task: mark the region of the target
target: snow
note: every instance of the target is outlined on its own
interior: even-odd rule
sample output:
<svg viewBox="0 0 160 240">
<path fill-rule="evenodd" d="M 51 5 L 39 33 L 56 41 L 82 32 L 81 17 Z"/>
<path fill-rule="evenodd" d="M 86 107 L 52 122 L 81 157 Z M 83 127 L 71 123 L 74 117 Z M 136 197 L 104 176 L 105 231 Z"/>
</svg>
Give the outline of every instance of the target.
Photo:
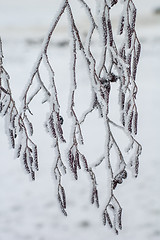
<svg viewBox="0 0 160 240">
<path fill-rule="evenodd" d="M 36 115 L 30 118 L 37 123 L 34 137 L 39 147 L 39 158 L 40 170 L 37 174 L 35 182 L 31 181 L 23 169 L 22 165 L 18 159 L 14 159 L 14 151 L 10 150 L 4 127 L 4 119 L 0 118 L 0 151 L 1 155 L 0 180 L 0 239 L 5 240 L 86 240 L 90 239 L 95 240 L 115 239 L 120 240 L 160 240 L 160 193 L 159 186 L 160 182 L 159 139 L 159 125 L 160 121 L 159 106 L 160 99 L 159 88 L 160 34 L 160 16 L 153 15 L 154 8 L 159 7 L 159 0 L 152 1 L 148 0 L 143 1 L 134 0 L 138 9 L 137 24 L 138 33 L 142 44 L 142 51 L 138 68 L 137 83 L 139 88 L 137 102 L 139 113 L 138 139 L 144 148 L 140 160 L 140 173 L 136 180 L 129 176 L 122 186 L 116 188 L 116 194 L 123 208 L 123 229 L 118 237 L 108 228 L 103 226 L 101 216 L 98 210 L 89 204 L 90 186 L 86 174 L 81 170 L 78 183 L 70 176 L 64 176 L 64 182 L 67 194 L 68 214 L 67 218 L 63 216 L 57 202 L 55 181 L 53 177 L 54 153 L 51 137 L 45 133 L 44 124 L 48 108 L 46 104 L 41 105 L 41 100 L 37 97 L 31 107 Z M 0 25 L 3 44 L 4 64 L 11 77 L 11 87 L 13 91 L 13 96 L 20 107 L 20 97 L 41 48 L 41 39 L 48 30 L 47 29 L 57 8 L 59 1 L 48 0 L 44 1 L 0 0 Z M 67 97 L 70 89 L 68 83 L 70 75 L 68 68 L 70 60 L 68 56 L 70 52 L 67 43 L 60 45 L 58 40 L 63 43 L 62 38 L 67 39 L 63 20 L 58 31 L 55 43 L 51 45 L 53 63 L 58 80 L 57 87 L 60 94 L 60 102 L 63 106 L 61 110 L 65 117 L 68 102 Z M 85 79 L 88 70 L 84 70 L 82 76 L 78 76 L 80 83 L 80 92 L 83 96 L 78 114 L 82 112 L 82 107 L 87 100 L 88 86 Z M 88 146 L 93 149 L 88 155 L 94 162 L 95 156 L 98 157 L 103 148 L 103 144 L 98 141 Z M 100 121 L 96 120 L 96 127 L 92 133 L 92 126 L 88 127 L 88 134 L 90 138 L 94 135 L 104 138 L 102 129 L 97 125 Z M 103 206 L 104 188 L 100 188 L 100 197 Z M 63 124 L 67 137 L 69 120 Z M 85 21 L 80 21 L 81 26 L 85 25 Z M 79 14 L 77 18 L 81 20 L 83 16 Z M 83 63 L 79 62 L 79 66 L 83 67 Z M 101 174 L 102 167 L 98 170 Z M 40 94 L 42 101 L 44 96 Z M 88 126 L 84 126 L 84 132 Z M 99 183 L 103 184 L 102 178 Z M 96 118 L 98 113 L 94 113 Z"/>
</svg>

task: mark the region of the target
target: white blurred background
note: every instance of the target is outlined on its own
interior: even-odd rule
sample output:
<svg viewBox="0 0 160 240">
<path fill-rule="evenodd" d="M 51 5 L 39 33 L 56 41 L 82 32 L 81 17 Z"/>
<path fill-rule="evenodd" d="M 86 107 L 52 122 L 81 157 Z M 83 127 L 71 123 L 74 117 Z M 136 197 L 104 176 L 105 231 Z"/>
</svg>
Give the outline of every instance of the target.
<svg viewBox="0 0 160 240">
<path fill-rule="evenodd" d="M 130 177 L 116 192 L 123 208 L 123 229 L 118 237 L 113 234 L 111 230 L 106 227 L 102 226 L 101 217 L 96 208 L 92 206 L 88 203 L 89 194 L 87 188 L 83 186 L 86 182 L 86 178 L 80 175 L 80 183 L 76 183 L 73 179 L 66 179 L 66 186 L 68 198 L 68 211 L 69 215 L 66 219 L 61 213 L 57 203 L 54 182 L 52 175 L 54 159 L 53 149 L 47 147 L 52 144 L 48 136 L 44 133 L 43 126 L 39 127 L 37 135 L 40 154 L 40 171 L 35 182 L 31 182 L 23 171 L 19 160 L 15 160 L 13 151 L 8 149 L 8 141 L 4 131 L 4 119 L 0 119 L 0 230 L 0 240 L 86 240 L 90 239 L 95 240 L 113 239 L 122 240 L 160 240 L 160 156 L 159 152 L 160 146 L 160 142 L 159 138 L 160 132 L 160 114 L 159 110 L 160 102 L 160 76 L 159 72 L 160 66 L 160 0 L 134 0 L 138 11 L 137 18 L 137 30 L 142 46 L 142 50 L 141 57 L 138 69 L 137 82 L 139 90 L 137 98 L 137 102 L 139 111 L 139 130 L 138 139 L 143 147 L 143 151 L 140 161 L 140 170 L 139 177 L 135 180 Z M 10 74 L 14 97 L 19 105 L 20 103 L 20 97 L 33 65 L 40 50 L 42 40 L 47 31 L 60 3 L 60 0 L 30 0 L 26 1 L 22 0 L 0 0 L 0 34 L 3 42 L 4 62 L 6 69 Z M 53 47 L 56 58 L 57 69 L 59 64 L 66 60 L 69 53 L 65 44 L 60 46 L 58 44 Z M 76 13 L 78 21 L 85 34 L 87 23 L 87 18 L 83 13 L 83 9 L 76 10 L 76 1 L 72 0 L 72 5 Z M 57 43 L 66 39 L 66 21 L 64 20 L 57 31 L 55 38 Z M 44 122 L 45 118 L 42 111 L 39 113 L 38 121 Z M 60 85 L 62 88 L 61 95 L 65 94 L 64 85 L 63 81 Z M 118 12 L 114 12 L 113 20 L 117 20 Z M 86 1 L 91 5 L 96 2 L 92 0 Z M 94 149 L 92 155 L 94 156 L 96 149 Z M 83 81 L 82 87 L 86 87 Z M 64 69 L 64 79 L 66 74 Z M 38 99 L 36 103 L 39 104 Z"/>
</svg>

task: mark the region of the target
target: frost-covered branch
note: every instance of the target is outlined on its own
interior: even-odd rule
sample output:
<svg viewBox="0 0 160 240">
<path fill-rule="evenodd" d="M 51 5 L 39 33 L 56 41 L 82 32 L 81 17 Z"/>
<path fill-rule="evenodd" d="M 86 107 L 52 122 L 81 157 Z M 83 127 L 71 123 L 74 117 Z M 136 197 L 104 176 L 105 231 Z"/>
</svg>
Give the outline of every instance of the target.
<svg viewBox="0 0 160 240">
<path fill-rule="evenodd" d="M 35 173 L 38 169 L 37 147 L 30 137 L 33 133 L 33 127 L 31 123 L 28 119 L 27 116 L 24 118 L 20 115 L 18 111 L 14 100 L 12 94 L 9 82 L 10 78 L 3 66 L 2 42 L 0 38 L 0 112 L 2 117 L 5 117 L 6 130 L 7 136 L 8 134 L 10 144 L 12 148 L 16 148 L 16 157 L 19 158 L 20 156 L 26 171 L 30 174 L 33 180 L 35 179 Z"/>
<path fill-rule="evenodd" d="M 53 22 L 44 40 L 41 52 L 33 68 L 28 84 L 25 89 L 22 99 L 23 101 L 21 109 L 21 118 L 25 121 L 23 122 L 29 121 L 29 114 L 34 114 L 30 108 L 31 103 L 41 90 L 45 95 L 45 99 L 44 103 L 48 103 L 50 108 L 50 112 L 48 114 L 46 122 L 46 128 L 53 140 L 53 143 L 57 157 L 55 162 L 54 173 L 57 183 L 58 199 L 62 210 L 65 215 L 67 215 L 65 208 L 66 208 L 65 193 L 64 189 L 62 185 L 62 174 L 66 174 L 66 168 L 63 162 L 61 154 L 60 145 L 61 142 L 65 143 L 66 142 L 63 135 L 62 125 L 63 123 L 63 118 L 60 114 L 60 105 L 58 100 L 58 96 L 55 81 L 55 75 L 54 70 L 48 56 L 48 49 L 51 38 L 54 31 L 67 5 L 67 1 L 62 1 L 62 4 L 58 12 L 56 17 Z M 41 65 L 45 66 L 49 76 L 49 87 L 47 87 L 41 75 L 40 70 Z M 33 92 L 33 87 L 38 83 L 38 87 Z"/>
<path fill-rule="evenodd" d="M 45 97 L 43 103 L 48 104 L 50 109 L 47 116 L 46 127 L 52 138 L 56 156 L 55 158 L 54 173 L 57 183 L 58 199 L 63 213 L 67 216 L 66 207 L 66 195 L 65 190 L 62 184 L 62 175 L 68 172 L 62 157 L 61 144 L 66 142 L 62 128 L 64 119 L 61 114 L 61 106 L 56 86 L 56 78 L 53 66 L 48 54 L 50 42 L 56 28 L 62 16 L 66 13 L 68 17 L 69 35 L 71 54 L 71 72 L 72 84 L 70 94 L 69 110 L 72 123 L 71 136 L 67 159 L 69 163 L 70 169 L 77 181 L 78 177 L 78 172 L 82 167 L 89 176 L 92 188 L 91 193 L 91 203 L 100 206 L 96 169 L 105 162 L 104 172 L 107 171 L 108 181 L 105 186 L 109 191 L 105 200 L 106 205 L 103 211 L 103 224 L 107 223 L 118 235 L 118 231 L 122 229 L 122 209 L 116 195 L 115 191 L 118 185 L 122 183 L 127 177 L 129 168 L 136 178 L 138 174 L 139 158 L 142 148 L 135 137 L 137 133 L 138 112 L 136 104 L 137 87 L 136 82 L 136 74 L 141 48 L 135 28 L 136 16 L 136 9 L 132 0 L 96 0 L 96 17 L 91 8 L 84 0 L 77 0 L 87 14 L 89 21 L 89 28 L 84 42 L 77 25 L 72 7 L 69 0 L 62 0 L 61 5 L 44 40 L 40 54 L 35 64 L 22 98 L 22 106 L 19 114 L 14 102 L 12 96 L 9 84 L 9 77 L 7 73 L 4 69 L 2 60 L 3 55 L 0 47 L 0 108 L 1 114 L 6 116 L 8 124 L 8 131 L 12 146 L 15 147 L 15 140 L 17 132 L 20 137 L 23 141 L 19 144 L 17 156 L 22 156 L 26 170 L 31 174 L 34 180 L 34 171 L 38 170 L 37 151 L 37 147 L 31 139 L 34 129 L 29 116 L 34 113 L 31 108 L 31 104 L 36 96 L 43 90 Z M 90 162 L 82 151 L 80 145 L 85 145 L 85 140 L 83 134 L 83 126 L 86 122 L 87 117 L 92 114 L 92 112 L 98 110 L 103 121 L 105 134 L 105 146 L 104 151 L 99 155 L 101 156 L 92 167 Z M 88 77 L 93 97 L 91 106 L 79 117 L 75 109 L 78 86 L 77 68 L 78 54 L 80 52 L 88 71 Z M 116 85 L 118 89 L 118 99 L 120 124 L 110 117 L 112 88 Z M 120 39 L 117 41 L 115 30 L 112 23 L 112 10 L 116 5 L 121 3 L 123 6 L 123 10 L 119 20 L 118 34 Z M 118 138 L 112 128 L 122 131 L 127 137 L 129 144 L 125 152 L 119 145 Z M 98 58 L 93 50 L 94 34 L 98 35 L 97 44 L 101 47 Z M 48 87 L 42 76 L 40 69 L 42 64 L 47 71 L 49 82 Z M 115 165 L 115 157 L 113 157 L 112 152 L 116 153 L 117 157 L 116 168 Z M 129 165 L 126 156 L 126 152 L 130 156 Z"/>
</svg>

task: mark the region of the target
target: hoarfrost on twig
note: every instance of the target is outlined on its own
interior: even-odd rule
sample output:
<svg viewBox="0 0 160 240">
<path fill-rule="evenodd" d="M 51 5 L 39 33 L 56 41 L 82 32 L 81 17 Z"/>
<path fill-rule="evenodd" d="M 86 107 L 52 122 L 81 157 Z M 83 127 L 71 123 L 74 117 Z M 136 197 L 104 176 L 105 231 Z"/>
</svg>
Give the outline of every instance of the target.
<svg viewBox="0 0 160 240">
<path fill-rule="evenodd" d="M 7 123 L 7 132 L 12 147 L 15 148 L 16 144 L 16 138 L 20 139 L 17 144 L 17 158 L 21 157 L 27 172 L 35 179 L 35 171 L 38 170 L 38 158 L 37 147 L 31 138 L 34 132 L 34 127 L 29 117 L 33 113 L 30 107 L 32 102 L 39 92 L 43 91 L 46 97 L 44 102 L 48 103 L 50 110 L 47 115 L 46 126 L 49 133 L 53 140 L 56 156 L 54 169 L 54 173 L 57 183 L 58 200 L 64 215 L 67 215 L 66 209 L 67 205 L 65 189 L 62 185 L 62 178 L 67 169 L 62 158 L 61 148 L 61 144 L 66 142 L 64 135 L 63 122 L 64 120 L 60 113 L 61 107 L 56 86 L 56 78 L 53 66 L 48 54 L 49 46 L 51 38 L 63 14 L 66 13 L 68 17 L 69 33 L 71 52 L 71 70 L 72 86 L 70 94 L 71 100 L 69 103 L 70 114 L 72 121 L 72 135 L 67 158 L 69 163 L 70 169 L 77 181 L 78 177 L 78 171 L 83 168 L 89 176 L 92 188 L 91 195 L 91 203 L 100 206 L 96 170 L 104 161 L 107 169 L 109 184 L 108 186 L 109 192 L 103 212 L 103 223 L 109 225 L 118 235 L 118 231 L 122 229 L 122 209 L 115 195 L 115 190 L 127 177 L 127 167 L 128 165 L 136 178 L 138 174 L 139 158 L 142 150 L 141 146 L 134 137 L 137 133 L 138 112 L 136 104 L 136 96 L 137 92 L 136 77 L 137 67 L 140 55 L 141 46 L 135 29 L 136 15 L 136 9 L 132 0 L 121 1 L 115 0 L 96 0 L 96 17 L 85 0 L 78 0 L 87 14 L 90 24 L 85 41 L 83 41 L 72 10 L 69 0 L 63 0 L 47 34 L 43 42 L 40 54 L 34 66 L 28 83 L 23 94 L 21 111 L 18 111 L 14 102 L 9 84 L 9 76 L 3 66 L 2 42 L 0 40 L 0 111 L 2 116 L 5 116 Z M 99 111 L 104 123 L 106 140 L 104 152 L 101 153 L 101 158 L 92 166 L 80 148 L 85 142 L 82 130 L 88 116 L 92 114 L 95 109 Z M 86 65 L 88 73 L 93 98 L 91 106 L 88 106 L 88 110 L 79 118 L 75 108 L 76 95 L 78 87 L 77 68 L 78 52 L 80 52 Z M 117 124 L 114 120 L 110 118 L 111 95 L 114 84 L 119 87 L 119 97 L 120 117 L 121 124 Z M 132 155 L 128 164 L 123 151 L 119 145 L 116 134 L 112 131 L 112 127 L 122 130 L 128 138 L 130 144 L 125 151 Z M 121 40 L 121 44 L 116 44 L 116 36 L 113 27 L 111 18 L 112 8 L 121 3 L 123 7 L 119 20 L 118 34 Z M 92 49 L 92 42 L 95 31 L 98 36 L 98 43 L 101 49 L 99 58 L 96 57 Z M 40 68 L 43 63 L 49 75 L 49 82 L 50 88 L 46 85 L 41 75 Z M 111 153 L 114 151 L 118 157 L 116 170 L 113 166 L 114 160 Z M 32 87 L 36 81 L 38 87 L 32 92 Z"/>
</svg>

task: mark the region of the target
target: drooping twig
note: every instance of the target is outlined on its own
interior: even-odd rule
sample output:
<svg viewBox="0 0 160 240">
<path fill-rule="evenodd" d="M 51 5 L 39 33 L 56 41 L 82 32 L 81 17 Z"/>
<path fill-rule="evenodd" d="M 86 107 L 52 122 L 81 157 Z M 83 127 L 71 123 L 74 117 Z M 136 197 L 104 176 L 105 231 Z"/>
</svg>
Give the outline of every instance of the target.
<svg viewBox="0 0 160 240">
<path fill-rule="evenodd" d="M 5 117 L 6 127 L 6 132 L 9 138 L 11 145 L 12 148 L 16 148 L 17 153 L 16 154 L 17 158 L 21 157 L 21 159 L 25 168 L 26 172 L 30 174 L 33 180 L 35 179 L 35 173 L 38 169 L 38 164 L 37 147 L 30 137 L 33 133 L 33 128 L 32 124 L 27 117 L 23 118 L 22 117 L 19 113 L 16 106 L 15 102 L 13 98 L 9 82 L 10 78 L 3 66 L 2 42 L 0 38 L 0 109 L 1 115 Z"/>
<path fill-rule="evenodd" d="M 60 8 L 43 42 L 42 49 L 34 67 L 23 96 L 23 101 L 20 114 L 15 106 L 12 96 L 9 84 L 9 77 L 3 66 L 2 59 L 3 55 L 0 47 L 0 110 L 2 114 L 6 116 L 8 124 L 8 131 L 12 147 L 15 147 L 15 140 L 18 132 L 18 138 L 22 140 L 18 146 L 17 157 L 22 157 L 26 171 L 34 178 L 35 170 L 38 170 L 37 147 L 30 137 L 33 135 L 34 128 L 30 120 L 30 114 L 34 114 L 30 107 L 35 97 L 43 90 L 46 99 L 42 102 L 48 103 L 50 110 L 47 116 L 46 125 L 48 131 L 52 137 L 56 155 L 55 159 L 54 174 L 57 181 L 57 185 L 58 199 L 63 213 L 67 216 L 66 207 L 66 195 L 65 190 L 62 184 L 62 175 L 66 173 L 66 167 L 62 158 L 61 149 L 61 144 L 66 142 L 62 128 L 63 122 L 63 118 L 61 115 L 61 105 L 56 86 L 56 79 L 54 68 L 48 55 L 49 44 L 56 28 L 63 14 L 67 13 L 70 33 L 69 37 L 71 49 L 71 68 L 72 86 L 70 94 L 71 100 L 69 103 L 70 115 L 72 120 L 71 141 L 67 156 L 71 171 L 77 181 L 78 178 L 78 171 L 83 167 L 89 176 L 92 184 L 91 199 L 91 204 L 96 203 L 98 208 L 100 204 L 99 199 L 97 178 L 95 169 L 105 162 L 105 170 L 108 175 L 108 186 L 109 192 L 106 201 L 106 205 L 103 211 L 103 222 L 108 224 L 118 235 L 118 231 L 122 229 L 122 209 L 118 200 L 115 195 L 118 184 L 122 184 L 123 180 L 127 178 L 127 160 L 123 151 L 119 145 L 116 134 L 112 131 L 112 127 L 122 130 L 127 136 L 130 144 L 126 150 L 131 156 L 129 167 L 136 178 L 138 174 L 139 159 L 142 149 L 141 145 L 137 141 L 135 137 L 137 133 L 138 112 L 136 104 L 136 95 L 138 89 L 136 83 L 136 75 L 140 52 L 140 43 L 137 36 L 135 28 L 136 14 L 136 9 L 132 0 L 121 1 L 123 9 L 119 22 L 119 26 L 118 33 L 120 37 L 121 44 L 117 43 L 111 19 L 112 10 L 115 5 L 120 3 L 118 0 L 97 0 L 97 16 L 95 17 L 92 11 L 92 7 L 89 7 L 85 0 L 78 0 L 87 14 L 90 24 L 85 41 L 82 41 L 82 36 L 77 26 L 70 2 L 69 0 L 63 0 Z M 87 116 L 92 114 L 93 110 L 98 110 L 103 121 L 105 133 L 105 149 L 100 155 L 102 156 L 98 162 L 91 167 L 90 161 L 85 156 L 80 149 L 80 144 L 85 144 L 85 140 L 83 136 L 83 126 L 86 122 Z M 77 89 L 78 89 L 77 66 L 78 52 L 80 52 L 87 67 L 93 99 L 91 106 L 88 106 L 88 110 L 79 118 L 75 109 Z M 112 89 L 114 84 L 119 87 L 118 95 L 119 99 L 120 113 L 119 113 L 121 122 L 119 125 L 110 117 L 111 99 Z M 94 53 L 92 46 L 95 32 L 98 36 L 98 44 L 101 48 L 98 58 Z M 44 64 L 49 76 L 49 87 L 45 83 L 41 75 L 40 68 Z M 111 153 L 115 152 L 117 156 L 117 167 L 113 167 L 115 160 Z M 39 84 L 33 92 L 32 87 Z"/>
</svg>

